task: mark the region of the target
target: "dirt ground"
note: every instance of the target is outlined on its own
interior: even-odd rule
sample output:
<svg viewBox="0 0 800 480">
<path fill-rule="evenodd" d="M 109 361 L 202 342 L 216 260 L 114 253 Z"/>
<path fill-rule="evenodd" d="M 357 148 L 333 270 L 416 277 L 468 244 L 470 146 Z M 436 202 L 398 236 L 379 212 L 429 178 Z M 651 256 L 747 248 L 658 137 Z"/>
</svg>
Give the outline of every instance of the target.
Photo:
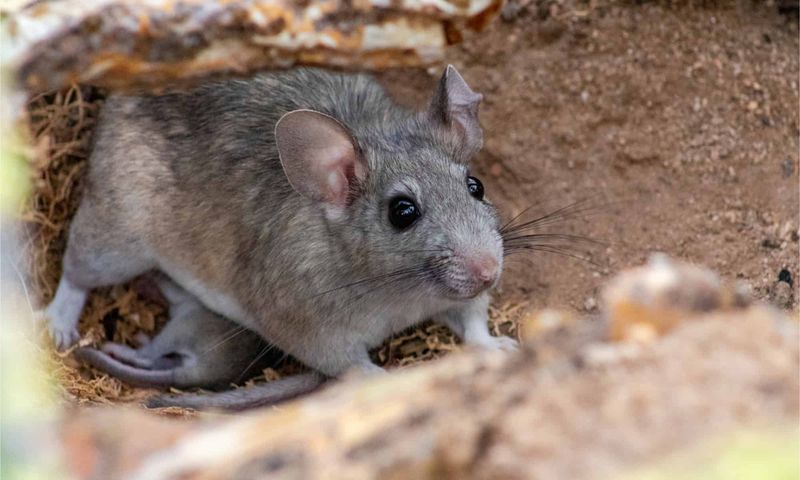
<svg viewBox="0 0 800 480">
<path fill-rule="evenodd" d="M 546 307 L 591 312 L 599 309 L 599 288 L 618 270 L 643 263 L 650 252 L 659 251 L 712 268 L 728 279 L 739 279 L 751 285 L 757 298 L 771 300 L 785 308 L 796 308 L 795 278 L 800 274 L 798 235 L 800 220 L 798 85 L 798 21 L 772 5 L 752 2 L 722 2 L 713 8 L 673 7 L 657 2 L 609 4 L 602 2 L 521 0 L 507 4 L 502 16 L 486 30 L 451 50 L 450 58 L 473 88 L 485 95 L 480 118 L 485 131 L 485 147 L 473 167 L 506 220 L 534 205 L 523 217 L 530 218 L 582 201 L 548 231 L 581 235 L 603 243 L 575 242 L 561 247 L 587 260 L 546 253 L 510 258 L 494 303 L 493 320 L 506 333 L 525 311 Z M 35 185 L 31 207 L 22 217 L 34 227 L 25 241 L 31 255 L 32 290 L 41 302 L 51 299 L 58 280 L 68 221 L 77 204 L 93 120 L 102 101 L 94 90 L 83 88 L 38 98 L 32 103 Z M 163 309 L 137 296 L 129 285 L 94 291 L 84 313 L 81 330 L 85 339 L 130 341 L 136 331 L 152 332 L 164 318 Z M 145 394 L 78 365 L 72 358 L 53 360 L 68 398 L 78 401 L 134 400 Z M 435 357 L 453 349 L 454 338 L 442 327 L 428 326 L 396 339 L 376 356 L 383 364 L 403 365 Z M 399 101 L 422 108 L 442 70 L 438 68 L 386 72 L 379 77 Z"/>
<path fill-rule="evenodd" d="M 487 185 L 487 193 L 507 219 L 534 203 L 542 213 L 588 198 L 592 208 L 585 215 L 553 225 L 551 230 L 585 235 L 608 246 L 574 245 L 596 264 L 546 253 L 531 254 L 526 261 L 509 262 L 498 300 L 524 299 L 536 306 L 596 309 L 598 289 L 609 274 L 643 262 L 649 252 L 658 251 L 709 266 L 727 278 L 747 281 L 759 298 L 773 298 L 780 271 L 786 268 L 793 278 L 800 274 L 798 239 L 800 191 L 798 180 L 798 23 L 773 6 L 750 2 L 722 2 L 716 8 L 664 7 L 662 2 L 590 7 L 601 2 L 523 0 L 507 4 L 502 17 L 486 30 L 453 50 L 451 59 L 473 88 L 485 95 L 480 116 L 485 132 L 485 147 L 474 168 Z M 427 76 L 420 71 L 391 72 L 382 77 L 392 93 L 412 104 L 423 105 L 441 71 L 433 68 Z"/>
</svg>

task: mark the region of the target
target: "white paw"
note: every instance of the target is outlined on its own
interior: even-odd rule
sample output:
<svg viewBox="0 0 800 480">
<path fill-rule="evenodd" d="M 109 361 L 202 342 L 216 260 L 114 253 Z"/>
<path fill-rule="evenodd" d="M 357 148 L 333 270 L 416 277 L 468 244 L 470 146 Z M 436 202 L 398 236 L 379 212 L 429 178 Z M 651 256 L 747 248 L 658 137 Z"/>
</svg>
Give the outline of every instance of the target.
<svg viewBox="0 0 800 480">
<path fill-rule="evenodd" d="M 373 377 L 379 377 L 389 373 L 383 368 L 370 362 L 367 363 L 356 365 L 350 368 L 339 377 L 346 380 L 353 379 L 359 379 Z"/>
<path fill-rule="evenodd" d="M 58 318 L 54 316 L 46 310 L 39 310 L 34 313 L 34 321 L 39 324 L 47 328 L 49 334 L 58 352 L 64 352 L 79 341 L 80 335 L 77 329 L 73 324 L 65 322 L 60 322 Z"/>
<path fill-rule="evenodd" d="M 486 350 L 495 351 L 514 352 L 519 350 L 519 344 L 516 340 L 506 336 L 501 336 L 495 337 L 484 338 L 481 342 L 474 344 L 477 346 Z"/>
<path fill-rule="evenodd" d="M 61 327 L 53 322 L 48 327 L 50 335 L 56 348 L 59 352 L 63 352 L 78 342 L 80 338 L 80 335 L 78 331 L 75 327 Z"/>
</svg>

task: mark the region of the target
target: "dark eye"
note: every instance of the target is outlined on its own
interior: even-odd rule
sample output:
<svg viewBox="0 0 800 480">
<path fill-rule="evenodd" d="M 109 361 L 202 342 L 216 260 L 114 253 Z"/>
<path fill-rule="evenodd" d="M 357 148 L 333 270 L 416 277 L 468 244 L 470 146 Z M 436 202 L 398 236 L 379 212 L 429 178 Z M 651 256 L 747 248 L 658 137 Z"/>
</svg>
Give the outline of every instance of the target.
<svg viewBox="0 0 800 480">
<path fill-rule="evenodd" d="M 390 201 L 389 208 L 389 222 L 395 227 L 401 230 L 405 229 L 412 225 L 420 215 L 419 210 L 412 199 L 405 197 L 396 197 Z"/>
<path fill-rule="evenodd" d="M 480 180 L 472 176 L 467 176 L 467 183 L 468 189 L 471 195 L 478 200 L 482 200 L 484 196 L 484 188 Z"/>
</svg>

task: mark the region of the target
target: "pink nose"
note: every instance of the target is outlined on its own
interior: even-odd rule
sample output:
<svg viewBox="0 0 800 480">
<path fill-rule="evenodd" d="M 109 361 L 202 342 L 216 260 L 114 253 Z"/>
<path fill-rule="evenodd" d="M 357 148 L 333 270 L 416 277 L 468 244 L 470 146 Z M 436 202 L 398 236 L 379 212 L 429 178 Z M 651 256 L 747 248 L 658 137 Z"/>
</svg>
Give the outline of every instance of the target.
<svg viewBox="0 0 800 480">
<path fill-rule="evenodd" d="M 492 282 L 496 279 L 498 270 L 498 262 L 494 256 L 485 253 L 481 254 L 477 254 L 467 259 L 467 267 L 476 280 L 484 284 L 488 284 Z"/>
</svg>

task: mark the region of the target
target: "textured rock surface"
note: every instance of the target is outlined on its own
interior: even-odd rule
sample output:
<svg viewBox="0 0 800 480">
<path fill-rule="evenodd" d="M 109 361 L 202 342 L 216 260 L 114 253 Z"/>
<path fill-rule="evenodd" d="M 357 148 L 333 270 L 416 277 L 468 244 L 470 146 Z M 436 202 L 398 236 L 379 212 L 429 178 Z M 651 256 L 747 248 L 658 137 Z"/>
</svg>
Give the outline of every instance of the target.
<svg viewBox="0 0 800 480">
<path fill-rule="evenodd" d="M 325 0 L 308 2 L 301 0 L 208 1 L 190 0 L 63 0 L 50 2 L 40 1 L 3 15 L 3 39 L 6 57 L 17 71 L 20 83 L 29 90 L 38 91 L 61 88 L 73 81 L 112 88 L 157 87 L 177 82 L 225 74 L 244 74 L 258 69 L 287 67 L 297 64 L 313 64 L 339 67 L 382 68 L 392 66 L 424 65 L 441 59 L 445 45 L 459 39 L 464 28 L 481 29 L 500 7 L 501 0 L 403 0 L 392 2 L 381 0 Z"/>
<path fill-rule="evenodd" d="M 798 366 L 797 323 L 767 306 L 686 317 L 670 334 L 646 343 L 608 343 L 606 322 L 586 318 L 546 332 L 516 355 L 502 356 L 462 353 L 378 378 L 343 382 L 309 398 L 231 418 L 198 417 L 180 420 L 158 419 L 143 411 L 96 409 L 69 416 L 62 430 L 71 459 L 85 459 L 72 465 L 81 478 L 179 479 L 266 478 L 444 478 L 563 479 L 604 478 L 740 428 L 796 424 L 798 404 Z"/>
</svg>

